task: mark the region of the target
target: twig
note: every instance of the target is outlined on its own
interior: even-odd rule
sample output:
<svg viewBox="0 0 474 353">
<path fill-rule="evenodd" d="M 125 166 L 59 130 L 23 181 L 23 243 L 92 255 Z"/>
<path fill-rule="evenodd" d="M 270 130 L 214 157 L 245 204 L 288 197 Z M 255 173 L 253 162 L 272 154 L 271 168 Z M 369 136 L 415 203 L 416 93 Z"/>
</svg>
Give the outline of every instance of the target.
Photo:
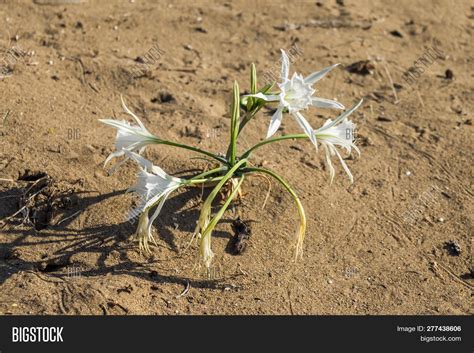
<svg viewBox="0 0 474 353">
<path fill-rule="evenodd" d="M 271 182 L 269 178 L 267 176 L 259 174 L 255 174 L 254 176 L 259 177 L 261 177 L 265 179 L 268 183 L 268 190 L 266 194 L 266 196 L 262 205 L 262 211 L 265 207 L 267 202 L 270 195 L 271 189 Z"/>
<path fill-rule="evenodd" d="M 83 85 L 88 86 L 97 93 L 99 93 L 99 90 L 92 84 L 86 80 L 85 75 L 85 71 L 86 73 L 85 67 L 81 58 L 77 57 L 68 57 L 66 56 L 65 58 L 72 61 L 79 63 L 79 65 L 81 69 L 82 76 L 81 77 L 81 81 Z"/>
<path fill-rule="evenodd" d="M 129 309 L 118 303 L 114 302 L 112 303 L 116 306 L 117 306 L 122 309 L 125 313 L 129 313 Z"/>
<path fill-rule="evenodd" d="M 177 299 L 184 296 L 188 293 L 190 288 L 190 284 L 188 280 L 186 280 L 186 285 L 184 290 L 179 295 L 175 296 L 175 299 Z"/>
<path fill-rule="evenodd" d="M 41 181 L 48 178 L 48 175 L 46 175 L 36 180 L 23 194 L 25 197 L 31 189 Z"/>
<path fill-rule="evenodd" d="M 424 107 L 424 104 L 421 96 L 419 92 L 420 91 L 417 91 L 417 95 L 422 107 Z"/>
<path fill-rule="evenodd" d="M 172 68 L 170 69 L 165 69 L 165 71 L 171 71 L 184 72 L 193 73 L 195 74 L 197 70 L 198 69 L 193 69 L 189 68 L 191 69 L 183 68 Z"/>
<path fill-rule="evenodd" d="M 399 101 L 398 98 L 395 87 L 394 86 L 392 78 L 388 69 L 385 63 L 386 62 L 382 62 L 383 65 L 388 77 L 394 96 L 395 100 L 394 104 L 398 104 Z"/>
<path fill-rule="evenodd" d="M 242 270 L 242 269 L 239 265 L 238 269 L 240 273 L 241 274 L 245 276 L 248 276 L 248 273 L 246 271 Z"/>
<path fill-rule="evenodd" d="M 18 197 L 18 195 L 8 195 L 6 196 L 0 197 L 0 199 L 4 199 L 9 198 Z"/>
<path fill-rule="evenodd" d="M 196 236 L 196 232 L 193 232 L 193 234 L 191 238 L 187 244 L 186 245 L 183 251 L 184 254 L 192 244 L 192 243 L 194 240 Z"/>
<path fill-rule="evenodd" d="M 4 225 L 6 224 L 5 222 L 14 217 L 21 212 L 26 208 L 27 208 L 27 203 L 34 197 L 43 191 L 46 187 L 47 186 L 45 186 L 38 191 L 32 195 L 25 201 L 25 205 L 23 206 L 13 214 L 1 220 L 0 220 Z M 3 226 L 2 227 L 3 229 Z"/>
<path fill-rule="evenodd" d="M 59 225 L 65 221 L 73 217 L 81 212 L 83 210 L 80 210 L 67 217 L 62 219 L 57 223 L 55 224 L 58 225 Z"/>
<path fill-rule="evenodd" d="M 474 290 L 474 286 L 473 286 L 461 279 L 448 268 L 440 263 L 434 262 L 434 263 L 436 267 L 436 264 L 442 269 L 448 273 L 454 280 L 472 290 Z"/>
<path fill-rule="evenodd" d="M 291 292 L 289 288 L 288 291 L 288 298 L 290 311 L 291 315 L 294 315 L 293 307 L 291 299 Z"/>
<path fill-rule="evenodd" d="M 9 117 L 11 111 L 9 110 L 7 110 L 4 114 L 2 120 L 2 126 L 4 126 L 7 118 Z"/>
<path fill-rule="evenodd" d="M 12 179 L 0 178 L 0 181 L 11 182 L 16 182 Z"/>
</svg>

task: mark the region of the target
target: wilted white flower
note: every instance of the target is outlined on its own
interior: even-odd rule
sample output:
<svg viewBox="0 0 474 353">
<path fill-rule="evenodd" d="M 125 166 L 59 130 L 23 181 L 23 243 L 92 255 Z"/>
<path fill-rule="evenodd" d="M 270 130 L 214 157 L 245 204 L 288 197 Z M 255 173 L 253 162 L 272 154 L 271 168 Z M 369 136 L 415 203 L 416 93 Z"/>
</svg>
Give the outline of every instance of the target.
<svg viewBox="0 0 474 353">
<path fill-rule="evenodd" d="M 277 84 L 280 89 L 280 93 L 275 95 L 268 95 L 261 93 L 249 96 L 259 98 L 269 102 L 278 102 L 278 106 L 276 111 L 272 117 L 266 138 L 271 137 L 278 129 L 281 123 L 284 112 L 288 111 L 295 119 L 314 144 L 316 145 L 316 141 L 312 133 L 313 130 L 308 122 L 303 116 L 300 111 L 312 106 L 323 108 L 327 108 L 344 109 L 344 106 L 339 102 L 314 96 L 313 95 L 316 91 L 312 86 L 334 68 L 340 64 L 336 64 L 314 73 L 304 78 L 301 74 L 294 73 L 290 80 L 289 75 L 290 60 L 284 50 L 281 50 L 282 55 L 281 82 Z"/>
<path fill-rule="evenodd" d="M 201 257 L 202 260 L 205 266 L 209 269 L 211 265 L 214 254 L 211 248 L 211 235 L 209 232 L 207 235 L 203 236 L 200 240 L 199 245 L 199 249 Z"/>
<path fill-rule="evenodd" d="M 154 221 L 158 216 L 165 202 L 171 193 L 187 182 L 186 180 L 168 175 L 165 171 L 160 168 L 136 153 L 130 152 L 126 150 L 125 152 L 128 157 L 136 161 L 141 167 L 138 177 L 138 181 L 136 185 L 129 189 L 129 191 L 134 191 L 140 196 L 141 200 L 138 206 L 130 214 L 129 219 L 141 213 L 137 234 L 140 242 L 147 252 L 147 240 L 154 241 L 151 230 L 152 225 Z M 158 206 L 152 216 L 148 219 L 148 212 L 154 205 Z"/>
<path fill-rule="evenodd" d="M 150 252 L 148 244 L 148 240 L 152 240 L 154 243 L 154 239 L 149 231 L 149 223 L 150 225 L 149 219 L 148 210 L 146 210 L 140 215 L 137 229 L 135 233 L 135 237 L 138 239 L 139 243 L 139 249 L 144 251 L 144 252 L 148 253 Z"/>
<path fill-rule="evenodd" d="M 142 153 L 147 145 L 150 144 L 156 143 L 157 139 L 155 136 L 148 131 L 140 120 L 134 113 L 130 111 L 121 97 L 122 106 L 126 113 L 133 117 L 138 124 L 139 125 L 132 125 L 128 122 L 124 120 L 120 121 L 111 119 L 99 119 L 100 122 L 117 128 L 116 144 L 115 142 L 116 151 L 110 154 L 107 158 L 104 164 L 105 165 L 113 158 L 125 155 L 125 151 Z M 113 171 L 126 161 L 128 158 L 127 156 L 123 161 L 117 164 L 112 170 Z"/>
<path fill-rule="evenodd" d="M 350 153 L 352 148 L 354 148 L 360 156 L 360 151 L 354 143 L 354 130 L 356 125 L 346 118 L 360 106 L 363 100 L 362 100 L 353 107 L 342 114 L 333 121 L 329 118 L 322 127 L 314 131 L 314 138 L 323 145 L 325 149 L 327 162 L 329 167 L 331 183 L 335 175 L 335 171 L 331 161 L 332 156 L 337 155 L 352 184 L 353 181 L 353 177 L 348 167 L 336 147 L 338 145 Z"/>
</svg>

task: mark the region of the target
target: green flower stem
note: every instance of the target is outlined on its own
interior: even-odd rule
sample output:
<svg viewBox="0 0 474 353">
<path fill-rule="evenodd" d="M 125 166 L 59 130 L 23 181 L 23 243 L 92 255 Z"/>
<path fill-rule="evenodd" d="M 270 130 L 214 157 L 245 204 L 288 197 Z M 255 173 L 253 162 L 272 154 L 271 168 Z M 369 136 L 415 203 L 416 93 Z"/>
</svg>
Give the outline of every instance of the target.
<svg viewBox="0 0 474 353">
<path fill-rule="evenodd" d="M 204 231 L 202 235 L 203 238 L 207 236 L 210 236 L 210 234 L 215 227 L 218 222 L 222 217 L 227 208 L 239 190 L 239 189 L 241 185 L 244 180 L 244 175 L 242 175 L 238 183 L 234 189 L 221 208 L 212 219 L 209 224 Z"/>
<path fill-rule="evenodd" d="M 223 176 L 219 176 L 221 177 L 208 178 L 192 179 L 187 181 L 184 185 L 194 185 L 201 184 L 210 183 L 222 180 L 225 177 Z"/>
<path fill-rule="evenodd" d="M 230 169 L 228 171 L 224 176 L 216 178 L 217 179 L 215 180 L 220 179 L 219 183 L 217 184 L 208 196 L 205 201 L 201 209 L 201 214 L 199 222 L 198 220 L 198 224 L 205 222 L 201 218 L 202 215 L 203 217 L 203 210 L 211 209 L 210 208 L 214 199 L 217 195 L 220 190 L 223 186 L 234 174 L 243 164 L 247 162 L 247 159 L 243 159 L 238 162 Z M 197 181 L 193 181 L 193 183 L 198 183 Z M 208 180 L 206 182 L 210 181 L 212 180 Z"/>
<path fill-rule="evenodd" d="M 230 139 L 230 143 L 226 154 L 226 158 L 230 166 L 234 166 L 236 159 L 236 147 L 237 139 L 239 132 L 240 110 L 240 103 L 239 88 L 238 83 L 234 80 L 233 93 L 233 97 L 231 109 L 232 111 L 231 124 Z"/>
<path fill-rule="evenodd" d="M 250 76 L 251 88 L 251 94 L 256 94 L 257 92 L 257 78 L 256 67 L 254 63 L 252 63 L 251 68 Z"/>
<path fill-rule="evenodd" d="M 306 139 L 309 137 L 305 134 L 291 134 L 289 135 L 285 135 L 277 137 L 264 140 L 256 144 L 244 153 L 241 158 L 248 158 L 253 151 L 267 144 L 279 141 L 291 139 Z"/>
<path fill-rule="evenodd" d="M 238 183 L 229 196 L 223 205 L 215 215 L 208 223 L 207 226 L 204 219 L 200 226 L 205 227 L 199 240 L 199 250 L 201 257 L 207 268 L 209 270 L 211 263 L 212 259 L 214 255 L 211 249 L 211 236 L 212 232 L 219 221 L 223 215 L 230 203 L 238 192 L 241 185 L 245 177 L 242 175 Z M 207 216 L 204 213 L 204 217 L 208 217 L 209 217 L 210 209 L 210 202 L 205 209 L 204 206 L 202 210 L 208 209 Z M 206 199 L 205 205 L 208 201 Z M 201 216 L 200 219 L 201 222 Z"/>
<path fill-rule="evenodd" d="M 230 169 L 228 171 L 223 177 L 218 178 L 222 178 L 212 191 L 206 200 L 205 203 L 211 204 L 213 200 L 225 183 L 228 180 L 232 177 L 237 169 L 245 163 L 248 161 L 246 159 L 242 159 L 238 162 Z"/>
<path fill-rule="evenodd" d="M 194 147 L 178 143 L 165 140 L 157 139 L 156 142 L 158 144 L 162 144 L 171 146 L 185 149 L 193 151 L 202 154 L 206 155 L 222 163 L 227 164 L 228 164 L 228 162 L 225 158 L 204 150 Z"/>
<path fill-rule="evenodd" d="M 220 177 L 221 180 L 219 182 L 213 189 L 204 202 L 201 208 L 200 216 L 196 227 L 195 234 L 197 234 L 203 230 L 208 225 L 207 220 L 210 214 L 211 210 L 211 206 L 214 199 L 217 195 L 220 190 L 223 186 L 234 174 L 243 164 L 248 160 L 244 159 L 238 162 L 230 169 L 228 171 L 224 176 Z M 201 237 L 201 242 L 200 249 L 202 249 L 203 243 Z"/>
<path fill-rule="evenodd" d="M 207 171 L 192 177 L 188 180 L 192 180 L 201 179 L 209 175 L 212 175 L 221 172 L 225 171 L 228 168 L 223 167 L 219 167 Z"/>
</svg>

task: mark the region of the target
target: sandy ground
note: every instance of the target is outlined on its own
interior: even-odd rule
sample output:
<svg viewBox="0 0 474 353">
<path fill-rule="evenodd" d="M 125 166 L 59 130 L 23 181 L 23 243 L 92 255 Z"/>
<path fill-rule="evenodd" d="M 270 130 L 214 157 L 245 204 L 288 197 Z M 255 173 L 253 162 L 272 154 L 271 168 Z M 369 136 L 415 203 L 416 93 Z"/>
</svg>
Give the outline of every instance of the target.
<svg viewBox="0 0 474 353">
<path fill-rule="evenodd" d="M 54 180 L 46 195 L 42 194 L 30 202 L 30 216 L 39 220 L 36 227 L 23 221 L 24 211 L 2 223 L 0 231 L 0 314 L 470 314 L 473 284 L 472 256 L 473 106 L 473 30 L 474 10 L 469 1 L 343 1 L 295 1 L 290 4 L 257 0 L 243 2 L 179 1 L 89 1 L 78 4 L 26 1 L 0 1 L 0 47 L 4 65 L 0 82 L 0 220 L 14 214 L 22 204 L 21 198 L 44 172 Z M 289 141 L 269 146 L 254 154 L 254 162 L 277 170 L 298 190 L 309 219 L 303 260 L 293 263 L 294 232 L 298 222 L 291 198 L 274 183 L 265 208 L 261 209 L 268 188 L 264 178 L 247 178 L 242 201 L 232 205 L 214 234 L 213 247 L 216 257 L 210 280 L 198 265 L 196 246 L 185 251 L 199 213 L 201 190 L 191 189 L 172 195 L 154 230 L 158 241 L 151 257 L 141 256 L 131 238 L 136 226 L 124 220 L 134 199 L 124 191 L 135 182 L 136 167 L 129 163 L 109 177 L 102 164 L 112 150 L 116 131 L 97 122 L 101 118 L 125 118 L 120 107 L 120 93 L 155 135 L 220 152 L 225 151 L 229 125 L 228 107 L 233 79 L 248 91 L 249 65 L 254 62 L 260 75 L 278 70 L 279 48 L 298 50 L 291 68 L 307 74 L 336 62 L 343 64 L 317 85 L 321 97 L 336 99 L 349 107 L 363 97 L 364 105 L 351 117 L 358 125 L 358 143 L 362 155 L 346 160 L 356 179 L 352 186 L 337 162 L 335 182 L 330 186 L 323 153 L 306 141 Z M 190 159 L 196 155 L 167 147 L 152 147 L 145 155 L 170 173 L 181 175 L 209 167 L 204 161 Z M 250 223 L 253 231 L 247 249 L 242 255 L 231 255 L 228 245 L 233 235 L 231 224 L 239 216 Z M 265 137 L 270 110 L 247 126 L 240 150 Z M 409 80 L 402 75 L 434 47 L 440 54 Z M 305 113 L 314 127 L 337 115 L 333 110 L 312 110 Z M 280 133 L 299 132 L 297 123 L 286 117 Z M 57 201 L 54 211 L 41 221 L 49 196 Z M 369 60 L 353 69 L 350 64 Z"/>
</svg>

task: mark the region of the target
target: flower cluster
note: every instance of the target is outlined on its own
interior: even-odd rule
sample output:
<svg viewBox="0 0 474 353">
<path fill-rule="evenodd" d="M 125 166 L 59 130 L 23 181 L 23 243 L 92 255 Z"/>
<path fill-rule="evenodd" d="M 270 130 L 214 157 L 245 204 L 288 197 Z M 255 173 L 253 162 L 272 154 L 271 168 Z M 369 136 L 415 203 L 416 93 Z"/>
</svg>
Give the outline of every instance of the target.
<svg viewBox="0 0 474 353">
<path fill-rule="evenodd" d="M 273 178 L 285 188 L 293 198 L 297 207 L 300 222 L 297 232 L 296 256 L 301 256 L 306 226 L 306 216 L 300 199 L 288 183 L 278 174 L 272 170 L 253 166 L 250 159 L 252 153 L 257 149 L 267 144 L 290 139 L 308 139 L 318 149 L 318 145 L 323 146 L 332 183 L 335 173 L 331 158 L 336 155 L 352 183 L 354 178 L 337 147 L 349 153 L 354 149 L 360 156 L 360 152 L 354 143 L 354 134 L 355 124 L 348 120 L 349 115 L 361 105 L 362 100 L 341 114 L 334 120 L 328 119 L 321 127 L 314 129 L 302 113 L 310 107 L 344 110 L 344 106 L 336 101 L 316 96 L 314 85 L 338 65 L 336 64 L 306 76 L 296 73 L 290 76 L 290 60 L 282 49 L 282 65 L 280 73 L 281 81 L 276 84 L 277 90 L 273 91 L 274 84 L 270 84 L 258 89 L 256 70 L 253 64 L 251 72 L 251 93 L 240 97 L 238 84 L 234 82 L 229 144 L 226 155 L 215 153 L 191 146 L 157 137 L 147 130 L 138 117 L 121 100 L 124 111 L 133 118 L 137 125 L 124 121 L 105 119 L 100 121 L 117 129 L 115 151 L 108 156 L 104 164 L 117 157 L 125 158 L 113 167 L 112 171 L 129 159 L 135 161 L 139 168 L 136 185 L 129 189 L 139 195 L 141 200 L 139 204 L 131 213 L 131 218 L 140 215 L 136 233 L 140 250 L 150 253 L 148 241 L 154 241 L 152 233 L 152 224 L 158 216 L 170 194 L 181 187 L 197 185 L 212 185 L 213 189 L 203 203 L 194 235 L 198 242 L 200 256 L 206 267 L 210 268 L 214 254 L 211 247 L 211 233 L 231 202 L 240 192 L 245 176 L 255 174 L 265 174 Z M 171 176 L 150 161 L 141 156 L 147 146 L 162 144 L 185 149 L 213 158 L 220 166 L 186 179 Z M 242 154 L 237 156 L 237 139 L 247 123 L 256 117 L 259 110 L 265 106 L 273 106 L 276 110 L 270 120 L 266 138 L 256 144 Z M 286 113 L 293 117 L 304 133 L 275 136 Z M 227 185 L 231 188 L 217 213 L 212 214 L 212 206 L 221 189 Z"/>
</svg>

